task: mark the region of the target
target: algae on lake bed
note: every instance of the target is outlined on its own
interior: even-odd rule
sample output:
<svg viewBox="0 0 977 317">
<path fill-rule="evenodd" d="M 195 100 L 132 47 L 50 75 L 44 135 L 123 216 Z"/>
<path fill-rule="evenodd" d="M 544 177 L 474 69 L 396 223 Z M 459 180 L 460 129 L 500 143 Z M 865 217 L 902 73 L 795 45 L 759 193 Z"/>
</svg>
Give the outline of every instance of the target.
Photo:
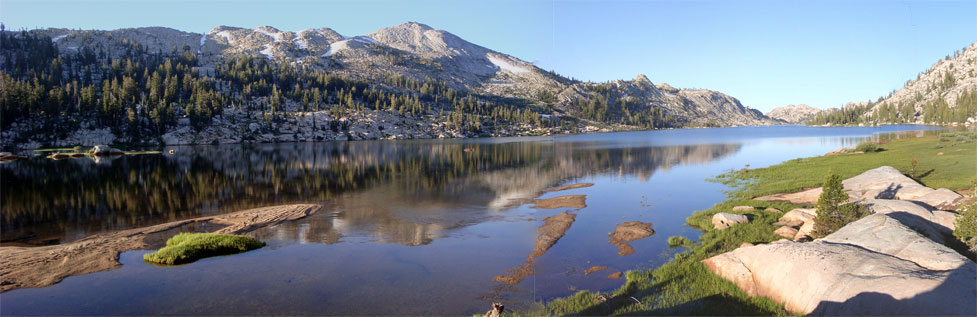
<svg viewBox="0 0 977 317">
<path fill-rule="evenodd" d="M 202 233 L 181 233 L 167 240 L 166 246 L 152 253 L 143 255 L 144 260 L 151 263 L 171 265 L 189 263 L 207 257 L 240 253 L 263 247 L 265 243 L 250 237 L 237 235 Z"/>
</svg>

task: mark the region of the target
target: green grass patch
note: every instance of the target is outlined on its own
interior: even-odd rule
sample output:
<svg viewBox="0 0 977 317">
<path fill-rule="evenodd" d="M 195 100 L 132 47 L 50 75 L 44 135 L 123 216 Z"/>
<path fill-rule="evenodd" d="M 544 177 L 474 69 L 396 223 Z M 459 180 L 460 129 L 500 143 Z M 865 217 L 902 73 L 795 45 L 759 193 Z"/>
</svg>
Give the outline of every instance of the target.
<svg viewBox="0 0 977 317">
<path fill-rule="evenodd" d="M 883 150 L 877 143 L 873 142 L 862 142 L 855 147 L 854 151 L 859 152 L 863 152 L 865 153 L 882 151 Z"/>
<path fill-rule="evenodd" d="M 127 155 L 132 155 L 151 154 L 162 154 L 162 151 L 155 150 L 151 150 L 149 151 L 125 151 L 124 154 Z"/>
<path fill-rule="evenodd" d="M 915 173 L 919 182 L 933 188 L 947 188 L 953 190 L 967 189 L 977 174 L 977 162 L 974 158 L 977 152 L 974 146 L 968 146 L 945 144 L 943 148 L 933 148 L 938 142 L 938 136 L 930 136 L 894 139 L 884 145 L 886 151 L 860 154 L 823 156 L 796 159 L 765 168 L 736 170 L 718 176 L 716 180 L 736 189 L 730 193 L 739 198 L 749 198 L 777 193 L 794 192 L 810 187 L 819 187 L 824 177 L 831 169 L 845 180 L 868 170 L 887 165 L 909 174 L 913 158 L 918 161 Z"/>
<path fill-rule="evenodd" d="M 144 260 L 151 263 L 170 265 L 189 263 L 207 257 L 239 253 L 263 247 L 265 243 L 247 236 L 205 233 L 181 233 L 167 240 L 166 246 L 152 253 L 144 254 Z"/>
<path fill-rule="evenodd" d="M 738 248 L 743 242 L 766 243 L 782 239 L 773 233 L 776 228 L 774 224 L 783 214 L 763 211 L 770 206 L 787 212 L 800 206 L 785 203 L 754 201 L 749 198 L 768 194 L 797 191 L 809 187 L 820 187 L 829 169 L 845 179 L 887 164 L 908 173 L 914 157 L 918 160 L 915 173 L 926 186 L 956 190 L 970 187 L 977 173 L 976 150 L 973 146 L 945 144 L 943 149 L 933 149 L 942 135 L 932 134 L 919 138 L 914 137 L 892 140 L 884 144 L 885 151 L 796 159 L 766 168 L 734 170 L 719 176 L 715 180 L 733 187 L 727 196 L 727 200 L 708 209 L 696 212 L 686 219 L 688 225 L 703 232 L 698 241 L 693 242 L 683 237 L 669 237 L 669 246 L 683 246 L 688 249 L 660 267 L 646 271 L 628 271 L 626 284 L 619 289 L 606 295 L 609 299 L 602 302 L 597 299 L 597 293 L 586 291 L 551 301 L 524 314 L 529 315 L 791 315 L 782 305 L 765 298 L 751 297 L 742 292 L 736 285 L 710 272 L 700 261 Z M 711 222 L 712 216 L 720 211 L 747 215 L 751 222 L 735 225 L 723 230 L 714 230 Z M 757 210 L 746 212 L 733 212 L 732 207 L 741 205 L 754 206 Z M 956 132 L 952 138 L 968 132 Z"/>
<path fill-rule="evenodd" d="M 34 152 L 85 152 L 91 149 L 91 147 L 85 147 L 77 146 L 75 147 L 52 148 L 39 149 L 31 150 Z"/>
<path fill-rule="evenodd" d="M 669 248 L 676 248 L 680 247 L 687 248 L 691 247 L 693 245 L 693 241 L 685 237 L 681 236 L 670 236 L 667 241 Z"/>
<path fill-rule="evenodd" d="M 791 204 L 743 200 L 728 200 L 705 210 L 696 212 L 686 220 L 689 225 L 704 232 L 697 243 L 682 237 L 671 237 L 668 241 L 683 244 L 688 243 L 689 251 L 675 255 L 674 259 L 654 270 L 627 272 L 627 283 L 619 289 L 605 295 L 610 299 L 603 302 L 599 301 L 595 292 L 581 291 L 573 295 L 548 302 L 535 310 L 529 311 L 525 315 L 743 315 L 789 315 L 782 305 L 765 298 L 751 297 L 744 293 L 734 284 L 710 272 L 700 261 L 734 249 L 744 242 L 763 243 L 774 241 L 782 238 L 772 233 L 776 228 L 773 224 L 782 214 L 764 211 L 768 206 L 787 211 L 799 207 Z M 711 221 L 712 216 L 719 212 L 724 212 L 748 215 L 750 223 L 738 224 L 723 230 L 714 230 Z M 746 212 L 733 212 L 732 207 L 742 205 L 755 206 L 757 210 Z"/>
</svg>

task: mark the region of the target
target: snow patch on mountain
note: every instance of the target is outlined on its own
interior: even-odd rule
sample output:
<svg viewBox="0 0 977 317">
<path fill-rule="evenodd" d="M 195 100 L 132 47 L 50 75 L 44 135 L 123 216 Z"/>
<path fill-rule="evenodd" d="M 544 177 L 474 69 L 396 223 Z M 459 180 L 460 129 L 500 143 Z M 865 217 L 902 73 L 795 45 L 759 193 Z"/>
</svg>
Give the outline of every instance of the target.
<svg viewBox="0 0 977 317">
<path fill-rule="evenodd" d="M 258 27 L 254 29 L 254 30 L 261 33 L 273 38 L 275 42 L 281 41 L 281 37 L 282 33 L 279 31 L 273 29 L 272 28 L 270 32 L 268 29 L 267 31 L 268 27 Z"/>
<path fill-rule="evenodd" d="M 293 40 L 293 43 L 301 48 L 301 49 L 306 50 L 308 49 L 308 47 L 305 41 L 301 38 L 295 38 L 297 39 Z"/>
<path fill-rule="evenodd" d="M 357 36 L 353 38 L 353 40 L 366 44 L 378 44 L 379 42 L 367 36 Z"/>
<path fill-rule="evenodd" d="M 57 42 L 59 40 L 64 38 L 70 34 L 64 34 L 55 37 L 50 40 L 53 42 Z"/>
<path fill-rule="evenodd" d="M 229 43 L 231 43 L 232 42 L 230 34 L 230 31 L 221 31 L 215 34 L 222 37 Z"/>
<path fill-rule="evenodd" d="M 266 44 L 264 49 L 260 51 L 261 54 L 266 55 L 269 60 L 273 60 L 274 58 L 271 45 L 270 44 Z"/>
<path fill-rule="evenodd" d="M 501 69 L 514 73 L 522 73 L 530 71 L 525 68 L 518 66 L 512 64 L 505 60 L 495 57 L 491 55 L 485 55 L 491 63 L 495 65 Z"/>
</svg>

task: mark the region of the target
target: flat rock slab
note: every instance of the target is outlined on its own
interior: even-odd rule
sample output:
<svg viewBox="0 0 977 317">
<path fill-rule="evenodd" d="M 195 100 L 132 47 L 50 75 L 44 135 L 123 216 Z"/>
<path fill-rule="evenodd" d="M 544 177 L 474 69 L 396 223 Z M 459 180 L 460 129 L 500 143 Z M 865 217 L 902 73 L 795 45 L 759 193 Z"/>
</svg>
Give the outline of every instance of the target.
<svg viewBox="0 0 977 317">
<path fill-rule="evenodd" d="M 270 226 L 286 221 L 296 220 L 315 213 L 322 208 L 318 205 L 298 204 L 251 209 L 227 214 L 178 221 L 146 227 L 93 235 L 71 243 L 39 247 L 0 247 L 0 292 L 29 287 L 34 288 L 52 285 L 59 282 L 66 277 L 97 272 L 122 267 L 118 261 L 120 252 L 149 247 L 145 239 L 150 235 L 173 230 L 192 223 L 225 225 L 214 233 L 229 234 L 243 234 L 259 228 Z"/>
<path fill-rule="evenodd" d="M 737 212 L 745 212 L 754 211 L 755 209 L 755 207 L 749 206 L 736 206 L 732 208 L 732 211 Z"/>
<path fill-rule="evenodd" d="M 547 209 L 568 208 L 574 208 L 578 209 L 587 207 L 586 202 L 586 195 L 565 195 L 567 196 L 562 196 L 545 199 L 535 199 L 533 208 Z"/>
<path fill-rule="evenodd" d="M 610 238 L 609 242 L 617 247 L 619 251 L 617 255 L 622 256 L 630 255 L 634 253 L 634 248 L 627 242 L 629 242 L 645 238 L 654 234 L 655 232 L 652 228 L 652 223 L 641 222 L 637 221 L 632 221 L 628 222 L 624 222 L 616 227 L 613 233 L 609 234 L 611 238 Z"/>
<path fill-rule="evenodd" d="M 952 235 L 955 225 L 956 214 L 951 212 L 934 209 L 924 205 L 911 201 L 876 199 L 860 202 L 871 212 L 877 214 L 886 214 L 915 229 L 930 239 L 939 243 L 944 243 L 944 237 Z"/>
<path fill-rule="evenodd" d="M 850 196 L 849 202 L 871 199 L 886 199 L 915 200 L 923 202 L 935 207 L 944 207 L 957 201 L 963 197 L 952 191 L 945 189 L 935 190 L 922 185 L 890 166 L 883 166 L 862 173 L 854 177 L 842 181 L 844 189 Z M 819 187 L 793 193 L 781 193 L 753 198 L 762 201 L 787 202 L 795 204 L 813 206 L 817 201 L 823 189 Z"/>
<path fill-rule="evenodd" d="M 609 267 L 605 266 L 592 266 L 584 271 L 584 274 L 587 275 L 599 271 L 609 269 Z"/>
<path fill-rule="evenodd" d="M 715 213 L 711 220 L 714 228 L 720 230 L 725 229 L 736 224 L 744 223 L 748 223 L 749 219 L 745 215 L 726 213 Z"/>
<path fill-rule="evenodd" d="M 749 295 L 766 297 L 784 304 L 789 311 L 800 314 L 831 315 L 961 315 L 972 316 L 977 314 L 977 284 L 973 281 L 977 273 L 977 265 L 946 247 L 927 238 L 887 214 L 875 214 L 856 221 L 823 239 L 808 243 L 780 242 L 740 248 L 702 261 L 711 271 L 732 282 Z"/>
<path fill-rule="evenodd" d="M 963 196 L 955 192 L 945 188 L 941 188 L 912 200 L 925 203 L 935 208 L 939 208 L 940 209 L 952 207 L 958 202 L 963 199 Z"/>
<path fill-rule="evenodd" d="M 560 191 L 581 188 L 585 188 L 590 187 L 594 185 L 593 183 L 577 183 L 579 184 L 575 184 L 560 186 L 548 189 L 543 191 L 545 193 Z"/>
<path fill-rule="evenodd" d="M 513 285 L 519 284 L 522 280 L 534 274 L 534 264 L 537 257 L 541 256 L 561 238 L 564 236 L 575 220 L 576 215 L 565 212 L 549 217 L 543 218 L 544 224 L 537 229 L 537 235 L 534 250 L 527 257 L 524 263 L 520 266 L 507 270 L 505 275 L 494 276 L 493 280 L 497 282 L 501 282 Z"/>
<path fill-rule="evenodd" d="M 913 262 L 925 268 L 933 270 L 951 270 L 966 264 L 969 260 L 953 250 L 933 241 L 896 219 L 884 214 L 873 214 L 845 226 L 821 240 L 824 242 L 849 244 L 859 246 L 875 252 L 882 253 Z"/>
<path fill-rule="evenodd" d="M 757 197 L 753 199 L 755 200 L 773 202 L 785 202 L 797 205 L 811 206 L 815 205 L 822 191 L 821 187 L 818 187 L 793 193 L 781 193 Z"/>
</svg>

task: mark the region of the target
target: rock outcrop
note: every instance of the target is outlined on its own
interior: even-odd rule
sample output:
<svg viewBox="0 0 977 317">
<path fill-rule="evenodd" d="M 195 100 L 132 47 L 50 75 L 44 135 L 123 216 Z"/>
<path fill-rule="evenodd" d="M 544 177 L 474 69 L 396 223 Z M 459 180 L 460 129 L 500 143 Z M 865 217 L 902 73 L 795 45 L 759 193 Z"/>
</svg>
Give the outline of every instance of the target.
<svg viewBox="0 0 977 317">
<path fill-rule="evenodd" d="M 869 116 L 880 111 L 884 108 L 889 108 L 891 113 L 905 106 L 912 106 L 910 123 L 933 123 L 936 118 L 931 118 L 927 121 L 928 116 L 936 116 L 933 109 L 926 106 L 943 102 L 952 110 L 958 105 L 958 100 L 966 90 L 972 92 L 977 90 L 977 62 L 977 43 L 972 43 L 954 54 L 938 61 L 927 70 L 919 74 L 916 79 L 907 81 L 904 86 L 874 105 L 863 116 Z M 971 124 L 977 123 L 977 114 L 971 113 L 967 122 Z M 883 122 L 891 121 L 891 118 L 879 118 Z"/>
<path fill-rule="evenodd" d="M 842 181 L 843 185 L 853 201 L 869 211 L 870 215 L 848 224 L 826 237 L 807 243 L 786 241 L 743 247 L 702 261 L 713 272 L 734 283 L 750 296 L 763 296 L 784 304 L 793 313 L 824 315 L 973 315 L 977 312 L 977 285 L 973 282 L 977 273 L 977 264 L 944 245 L 950 242 L 957 214 L 932 207 L 954 203 L 961 195 L 945 189 L 935 190 L 921 185 L 890 167 L 883 166 Z M 783 225 L 773 233 L 794 241 L 808 240 L 814 228 L 817 211 L 813 209 L 795 209 L 784 214 L 775 225 Z M 794 197 L 811 196 L 817 188 Z"/>
<path fill-rule="evenodd" d="M 749 219 L 745 215 L 726 213 L 718 213 L 712 216 L 712 223 L 715 229 L 721 230 L 729 227 L 736 224 L 745 223 L 749 222 Z"/>
<path fill-rule="evenodd" d="M 772 119 L 779 120 L 787 123 L 798 124 L 804 123 L 809 120 L 822 111 L 822 110 L 803 104 L 791 105 L 775 108 L 765 114 L 768 117 Z"/>
<path fill-rule="evenodd" d="M 852 223 L 823 239 L 808 243 L 782 242 L 744 247 L 702 261 L 711 271 L 736 284 L 749 295 L 766 297 L 783 304 L 793 313 L 824 315 L 973 315 L 977 309 L 977 285 L 972 281 L 977 272 L 977 265 L 954 251 L 919 234 L 889 215 L 875 214 Z"/>
<path fill-rule="evenodd" d="M 954 203 L 963 196 L 946 189 L 932 189 L 922 185 L 890 166 L 883 166 L 868 171 L 843 181 L 842 185 L 850 197 L 850 202 L 872 199 L 886 199 L 915 200 L 929 205 L 933 207 L 943 207 Z M 803 205 L 814 205 L 823 190 L 819 187 L 795 193 L 776 194 L 758 197 L 753 199 L 764 201 L 780 201 Z"/>
</svg>

